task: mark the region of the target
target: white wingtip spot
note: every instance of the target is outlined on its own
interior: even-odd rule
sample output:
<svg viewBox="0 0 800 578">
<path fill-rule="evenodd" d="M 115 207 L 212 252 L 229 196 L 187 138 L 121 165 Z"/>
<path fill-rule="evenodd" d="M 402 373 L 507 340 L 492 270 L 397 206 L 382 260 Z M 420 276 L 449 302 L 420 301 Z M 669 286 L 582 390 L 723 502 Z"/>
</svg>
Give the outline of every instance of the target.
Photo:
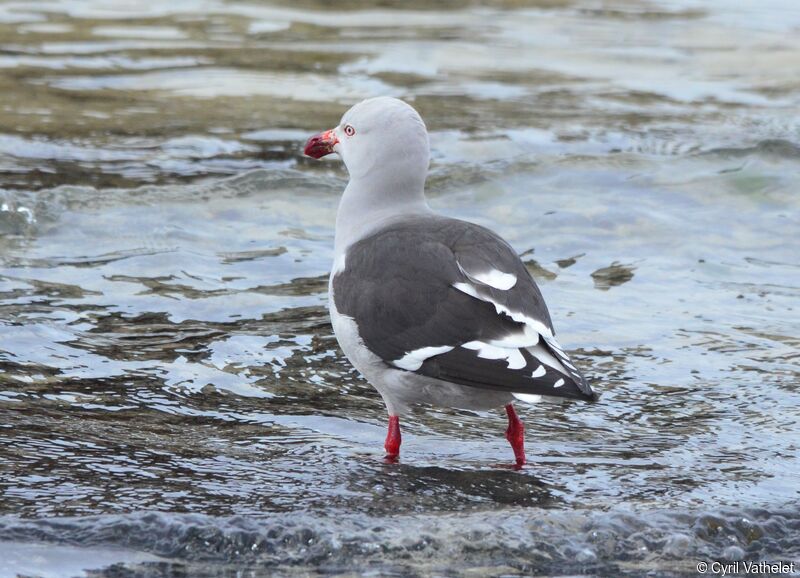
<svg viewBox="0 0 800 578">
<path fill-rule="evenodd" d="M 532 372 L 531 377 L 534 378 L 538 378 L 543 376 L 546 374 L 546 370 L 544 366 L 540 364 L 538 368 Z"/>
<path fill-rule="evenodd" d="M 565 384 L 565 380 L 563 379 L 564 378 L 560 379 L 554 383 L 553 387 L 556 388 L 563 386 Z"/>
<path fill-rule="evenodd" d="M 450 346 L 434 346 L 421 348 L 407 353 L 401 358 L 391 362 L 397 367 L 410 371 L 415 371 L 419 369 L 425 361 L 431 357 L 451 351 L 454 347 Z"/>
</svg>

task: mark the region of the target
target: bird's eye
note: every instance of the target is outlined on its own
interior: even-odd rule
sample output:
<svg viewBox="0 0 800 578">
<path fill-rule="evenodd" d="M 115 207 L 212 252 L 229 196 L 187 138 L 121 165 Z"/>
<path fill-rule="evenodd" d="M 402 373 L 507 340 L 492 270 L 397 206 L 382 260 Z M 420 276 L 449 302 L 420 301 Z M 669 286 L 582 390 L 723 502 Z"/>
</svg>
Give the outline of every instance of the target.
<svg viewBox="0 0 800 578">
<path fill-rule="evenodd" d="M 354 135 L 356 131 L 352 125 L 347 125 L 344 127 L 344 131 L 347 136 L 350 137 Z"/>
</svg>

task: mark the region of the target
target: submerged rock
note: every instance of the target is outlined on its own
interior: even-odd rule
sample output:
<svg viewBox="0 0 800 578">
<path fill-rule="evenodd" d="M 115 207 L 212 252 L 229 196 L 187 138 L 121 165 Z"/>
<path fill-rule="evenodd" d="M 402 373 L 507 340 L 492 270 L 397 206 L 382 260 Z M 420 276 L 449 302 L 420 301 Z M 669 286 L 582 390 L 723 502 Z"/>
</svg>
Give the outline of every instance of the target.
<svg viewBox="0 0 800 578">
<path fill-rule="evenodd" d="M 591 274 L 597 289 L 607 290 L 611 287 L 621 285 L 633 279 L 635 267 L 632 265 L 625 265 L 615 261 L 610 266 L 599 269 Z"/>
</svg>

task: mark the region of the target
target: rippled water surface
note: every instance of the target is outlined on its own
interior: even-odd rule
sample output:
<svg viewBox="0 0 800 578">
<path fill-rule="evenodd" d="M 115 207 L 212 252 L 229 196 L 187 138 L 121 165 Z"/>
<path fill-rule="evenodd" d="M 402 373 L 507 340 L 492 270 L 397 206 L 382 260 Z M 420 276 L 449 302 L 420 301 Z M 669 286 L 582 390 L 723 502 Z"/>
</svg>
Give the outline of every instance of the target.
<svg viewBox="0 0 800 578">
<path fill-rule="evenodd" d="M 0 5 L 0 576 L 240 575 L 341 573 L 471 575 L 689 575 L 702 558 L 800 561 L 800 354 L 800 65 L 800 4 L 787 1 L 500 0 L 492 3 L 314 2 L 44 0 Z M 420 109 L 431 131 L 433 159 L 428 192 L 436 209 L 495 228 L 523 254 L 548 299 L 559 336 L 602 394 L 599 404 L 551 402 L 523 409 L 531 465 L 514 472 L 502 412 L 479 414 L 423 408 L 405 421 L 402 461 L 392 466 L 381 461 L 386 412 L 378 395 L 349 367 L 332 335 L 325 304 L 336 205 L 347 176 L 336 162 L 314 162 L 300 155 L 305 136 L 336 124 L 342 112 L 360 98 L 383 94 L 404 97 Z"/>
</svg>

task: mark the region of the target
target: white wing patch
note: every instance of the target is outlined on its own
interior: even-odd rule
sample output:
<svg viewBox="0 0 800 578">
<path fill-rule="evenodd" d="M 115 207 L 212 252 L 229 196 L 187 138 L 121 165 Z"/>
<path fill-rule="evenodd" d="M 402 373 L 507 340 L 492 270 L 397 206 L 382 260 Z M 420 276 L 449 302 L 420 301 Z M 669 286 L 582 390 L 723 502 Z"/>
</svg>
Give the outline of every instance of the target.
<svg viewBox="0 0 800 578">
<path fill-rule="evenodd" d="M 460 344 L 465 349 L 475 351 L 478 358 L 493 360 L 504 360 L 510 370 L 526 369 L 527 361 L 521 350 L 526 349 L 540 364 L 529 374 L 533 380 L 547 375 L 547 366 L 573 380 L 572 373 L 577 371 L 554 337 L 552 331 L 542 322 L 510 309 L 501 303 L 497 303 L 478 286 L 471 283 L 456 283 L 452 286 L 459 291 L 493 305 L 498 313 L 506 315 L 523 326 L 522 331 L 511 333 L 501 338 L 484 341 L 477 340 Z M 420 348 L 406 353 L 399 359 L 392 361 L 393 366 L 410 371 L 418 371 L 427 359 L 452 351 L 455 346 L 431 346 Z M 480 275 L 468 275 L 470 279 L 503 290 L 511 288 L 516 282 L 515 276 L 494 270 Z M 515 398 L 527 403 L 535 403 L 541 400 L 541 395 L 517 393 L 512 393 Z M 567 381 L 561 377 L 551 385 L 555 388 L 563 387 Z M 337 259 L 334 269 L 344 269 L 344 258 L 340 263 Z"/>
<path fill-rule="evenodd" d="M 477 351 L 478 358 L 498 360 L 505 359 L 509 369 L 520 369 L 526 366 L 526 362 L 521 352 L 516 348 L 512 348 L 500 347 L 492 344 L 479 341 L 474 341 L 462 344 L 463 348 Z"/>
<path fill-rule="evenodd" d="M 517 278 L 515 275 L 502 272 L 498 270 L 492 270 L 482 273 L 469 275 L 474 279 L 499 290 L 509 290 L 516 284 Z"/>
<path fill-rule="evenodd" d="M 456 262 L 461 272 L 471 280 L 484 284 L 499 290 L 508 290 L 514 287 L 517 282 L 517 277 L 513 274 L 503 272 L 497 269 L 491 269 L 477 273 L 470 272 L 464 269 L 457 260 Z"/>
<path fill-rule="evenodd" d="M 456 283 L 452 286 L 459 291 L 493 305 L 498 313 L 507 315 L 519 323 L 523 324 L 523 331 L 493 340 L 487 343 L 479 342 L 473 342 L 463 345 L 480 344 L 470 348 L 485 351 L 478 356 L 490 359 L 509 359 L 509 368 L 521 368 L 525 366 L 523 357 L 519 363 L 523 364 L 517 367 L 516 358 L 509 350 L 521 355 L 517 348 L 525 348 L 542 364 L 532 372 L 531 377 L 535 378 L 542 377 L 546 372 L 545 365 L 572 379 L 571 371 L 578 372 L 556 340 L 551 330 L 541 322 L 525 315 L 521 312 L 513 311 L 504 305 L 493 300 L 490 295 L 479 292 L 479 287 L 469 283 Z M 553 387 L 559 387 L 565 383 L 558 383 Z M 557 354 L 551 353 L 548 347 Z M 512 367 L 512 356 L 514 360 Z"/>
<path fill-rule="evenodd" d="M 512 348 L 523 348 L 535 345 L 539 340 L 539 335 L 537 334 L 530 335 L 523 332 L 519 332 L 515 333 L 510 333 L 499 339 L 490 340 L 488 343 L 497 347 Z"/>
<path fill-rule="evenodd" d="M 402 358 L 392 361 L 392 364 L 402 369 L 410 371 L 417 371 L 428 358 L 451 351 L 454 347 L 450 346 L 433 346 L 431 347 L 425 347 L 406 353 Z"/>
<path fill-rule="evenodd" d="M 528 346 L 537 343 L 540 335 L 549 338 L 553 337 L 552 331 L 541 322 L 527 316 L 520 312 L 513 311 L 504 305 L 493 301 L 489 296 L 479 294 L 475 286 L 468 283 L 454 283 L 452 286 L 456 289 L 475 298 L 489 303 L 495 306 L 496 311 L 507 315 L 515 321 L 523 324 L 525 335 L 529 340 Z"/>
</svg>

